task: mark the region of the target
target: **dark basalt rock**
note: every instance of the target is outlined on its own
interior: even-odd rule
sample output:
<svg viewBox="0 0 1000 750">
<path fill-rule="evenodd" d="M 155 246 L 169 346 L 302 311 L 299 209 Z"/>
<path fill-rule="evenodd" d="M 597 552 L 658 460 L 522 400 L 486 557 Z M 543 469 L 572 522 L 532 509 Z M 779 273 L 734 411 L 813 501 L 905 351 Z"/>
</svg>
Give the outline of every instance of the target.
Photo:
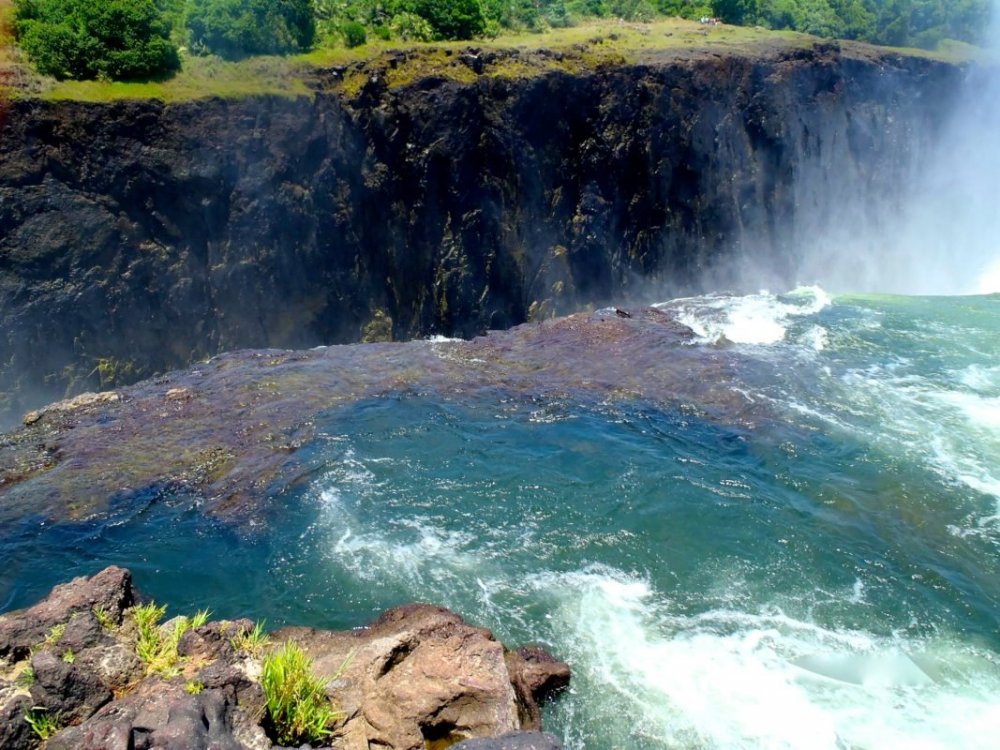
<svg viewBox="0 0 1000 750">
<path fill-rule="evenodd" d="M 0 659 L 18 661 L 27 657 L 32 648 L 45 641 L 54 626 L 66 625 L 61 638 L 67 638 L 66 646 L 77 651 L 109 642 L 103 633 L 93 627 L 96 622 L 94 610 L 99 610 L 115 624 L 121 624 L 124 610 L 134 603 L 131 574 L 128 570 L 112 566 L 89 578 L 82 577 L 56 587 L 46 599 L 27 609 L 0 616 Z"/>
<path fill-rule="evenodd" d="M 112 699 L 112 693 L 102 682 L 98 675 L 82 669 L 65 661 L 50 650 L 44 650 L 32 656 L 31 665 L 35 678 L 30 688 L 33 704 L 46 708 L 52 716 L 58 716 L 66 723 L 78 722 L 89 717 L 99 708 Z"/>
<path fill-rule="evenodd" d="M 432 333 L 465 337 L 614 300 L 629 303 L 698 288 L 700 277 L 734 257 L 758 256 L 779 279 L 795 277 L 795 253 L 823 226 L 835 225 L 842 209 L 859 218 L 907 184 L 958 89 L 960 67 L 853 46 L 813 49 L 651 56 L 634 65 L 608 65 L 573 76 L 557 70 L 520 79 L 490 75 L 489 66 L 518 65 L 528 53 L 455 54 L 455 62 L 477 79 L 465 85 L 437 77 L 390 89 L 377 66 L 357 98 L 338 93 L 339 74 L 308 98 L 257 97 L 238 101 L 75 103 L 18 99 L 8 102 L 0 128 L 0 423 L 7 426 L 39 404 L 87 390 L 107 390 L 239 348 L 304 347 L 392 335 L 396 340 Z"/>
<path fill-rule="evenodd" d="M 32 705 L 31 699 L 17 690 L 16 686 L 0 681 L 0 748 L 7 750 L 28 750 L 34 747 L 36 738 L 25 718 Z"/>
</svg>

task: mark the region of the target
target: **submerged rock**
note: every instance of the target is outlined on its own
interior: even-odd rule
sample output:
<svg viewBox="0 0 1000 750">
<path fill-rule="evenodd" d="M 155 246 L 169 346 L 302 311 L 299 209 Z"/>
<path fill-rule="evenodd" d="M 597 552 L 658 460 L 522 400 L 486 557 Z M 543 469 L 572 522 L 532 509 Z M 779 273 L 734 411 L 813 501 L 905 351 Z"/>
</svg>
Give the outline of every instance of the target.
<svg viewBox="0 0 1000 750">
<path fill-rule="evenodd" d="M 173 661 L 158 670 L 138 658 L 140 635 L 131 607 L 137 597 L 128 570 L 109 568 L 96 575 L 56 587 L 45 600 L 25 610 L 0 616 L 0 675 L 18 675 L 17 683 L 0 678 L 0 748 L 11 750 L 34 748 L 40 739 L 28 721 L 28 714 L 49 716 L 58 730 L 47 741 L 47 750 L 137 750 L 156 747 L 189 750 L 266 750 L 275 746 L 260 678 L 262 660 L 269 649 L 290 641 L 298 644 L 312 661 L 312 668 L 339 714 L 327 743 L 344 750 L 445 748 L 464 740 L 541 729 L 539 702 L 569 684 L 569 667 L 537 647 L 510 653 L 487 630 L 467 624 L 454 612 L 422 603 L 389 610 L 365 629 L 339 632 L 290 627 L 272 634 L 269 643 L 250 650 L 237 639 L 254 628 L 250 620 L 209 622 L 186 629 L 177 640 Z M 165 636 L 187 620 L 177 618 L 159 627 Z M 550 748 L 559 744 L 522 744 L 530 739 L 510 748 Z"/>
<path fill-rule="evenodd" d="M 43 408 L 31 424 L 0 437 L 0 521 L 40 515 L 52 519 L 84 519 L 137 496 L 192 496 L 205 511 L 241 523 L 262 520 L 262 498 L 308 477 L 315 467 L 307 457 L 320 423 L 331 410 L 369 398 L 391 398 L 417 394 L 467 402 L 503 399 L 528 404 L 571 398 L 582 404 L 642 401 L 745 427 L 767 417 L 766 404 L 752 402 L 739 390 L 728 387 L 742 366 L 753 366 L 731 350 L 691 346 L 692 332 L 669 313 L 653 308 L 633 308 L 627 318 L 611 308 L 497 332 L 469 341 L 451 340 L 340 346 L 304 351 L 243 351 L 220 356 L 207 363 L 115 391 L 116 398 L 80 399 Z"/>
</svg>

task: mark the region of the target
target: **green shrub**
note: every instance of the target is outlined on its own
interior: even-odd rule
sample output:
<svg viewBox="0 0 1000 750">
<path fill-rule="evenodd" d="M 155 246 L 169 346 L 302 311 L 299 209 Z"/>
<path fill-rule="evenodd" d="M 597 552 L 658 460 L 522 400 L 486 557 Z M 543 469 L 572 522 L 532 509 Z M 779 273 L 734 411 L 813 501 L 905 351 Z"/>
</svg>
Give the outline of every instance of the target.
<svg viewBox="0 0 1000 750">
<path fill-rule="evenodd" d="M 345 45 L 349 48 L 354 48 L 363 45 L 367 43 L 367 34 L 365 28 L 361 23 L 354 21 L 348 21 L 341 26 L 340 30 L 344 39 Z"/>
<path fill-rule="evenodd" d="M 316 31 L 315 9 L 313 0 L 192 0 L 187 17 L 194 51 L 214 53 L 231 60 L 257 54 L 285 54 L 305 51 L 313 45 Z"/>
<path fill-rule="evenodd" d="M 302 650 L 293 643 L 287 641 L 281 649 L 270 654 L 264 661 L 261 681 L 267 709 L 275 734 L 275 739 L 282 745 L 296 746 L 303 743 L 314 743 L 332 734 L 331 727 L 341 716 L 334 711 L 326 695 L 324 683 L 311 673 L 311 662 Z"/>
<path fill-rule="evenodd" d="M 15 25 L 18 42 L 41 73 L 61 79 L 90 79 L 100 77 L 115 79 L 148 79 L 166 76 L 179 69 L 180 61 L 176 47 L 169 41 L 170 27 L 154 0 L 15 0 Z"/>
<path fill-rule="evenodd" d="M 432 28 L 436 38 L 450 40 L 463 40 L 481 36 L 485 28 L 485 18 L 479 0 L 401 0 L 398 5 L 400 11 L 414 13 L 427 21 Z"/>
<path fill-rule="evenodd" d="M 428 42 L 432 41 L 434 37 L 434 31 L 430 24 L 423 18 L 411 12 L 402 12 L 392 17 L 390 21 L 390 29 L 394 37 L 403 41 Z"/>
</svg>

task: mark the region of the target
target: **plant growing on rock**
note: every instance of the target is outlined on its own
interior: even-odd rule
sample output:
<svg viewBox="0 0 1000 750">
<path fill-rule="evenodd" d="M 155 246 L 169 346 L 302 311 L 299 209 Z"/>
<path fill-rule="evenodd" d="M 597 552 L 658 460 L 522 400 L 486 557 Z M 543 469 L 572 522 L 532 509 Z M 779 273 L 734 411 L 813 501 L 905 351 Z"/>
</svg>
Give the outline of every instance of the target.
<svg viewBox="0 0 1000 750">
<path fill-rule="evenodd" d="M 48 713 L 46 708 L 39 706 L 34 706 L 25 716 L 25 720 L 31 728 L 35 735 L 44 742 L 54 735 L 60 728 L 58 718 Z"/>
<path fill-rule="evenodd" d="M 251 657 L 255 658 L 259 658 L 270 643 L 270 639 L 264 630 L 264 623 L 260 622 L 256 622 L 251 630 L 240 630 L 230 641 L 233 648 L 238 652 L 246 654 Z"/>
<path fill-rule="evenodd" d="M 178 653 L 179 640 L 187 630 L 200 627 L 206 623 L 209 615 L 208 610 L 201 610 L 192 617 L 181 617 L 176 620 L 172 629 L 165 631 L 159 624 L 166 611 L 166 606 L 157 606 L 154 602 L 132 608 L 131 614 L 138 632 L 135 652 L 146 665 L 148 672 L 165 676 L 176 676 L 180 671 L 179 665 L 181 658 Z"/>
<path fill-rule="evenodd" d="M 261 682 L 265 697 L 265 703 L 278 743 L 285 745 L 296 745 L 318 741 L 332 734 L 331 726 L 343 716 L 334 710 L 326 694 L 325 685 L 311 672 L 311 661 L 299 646 L 287 641 L 282 648 L 270 654 L 264 661 Z"/>
</svg>

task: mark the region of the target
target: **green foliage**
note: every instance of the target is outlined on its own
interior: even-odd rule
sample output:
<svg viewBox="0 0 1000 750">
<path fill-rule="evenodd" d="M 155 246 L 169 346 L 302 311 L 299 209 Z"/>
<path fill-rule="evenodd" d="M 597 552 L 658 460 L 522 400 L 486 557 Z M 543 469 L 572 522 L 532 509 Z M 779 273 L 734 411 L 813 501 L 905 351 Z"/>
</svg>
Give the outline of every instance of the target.
<svg viewBox="0 0 1000 750">
<path fill-rule="evenodd" d="M 389 26 L 391 32 L 394 37 L 403 41 L 426 42 L 432 41 L 434 37 L 434 30 L 426 20 L 414 13 L 402 12 L 392 17 Z"/>
<path fill-rule="evenodd" d="M 98 622 L 105 631 L 112 631 L 116 629 L 117 625 L 112 615 L 99 606 L 95 606 L 92 611 Z"/>
<path fill-rule="evenodd" d="M 690 19 L 696 19 L 704 17 L 712 16 L 714 12 L 712 8 L 710 0 L 657 0 L 656 7 L 657 11 L 663 15 L 680 17 Z"/>
<path fill-rule="evenodd" d="M 43 742 L 47 740 L 55 734 L 60 728 L 58 719 L 47 712 L 45 707 L 35 706 L 25 715 L 25 719 L 36 736 Z"/>
<path fill-rule="evenodd" d="M 975 42 L 988 22 L 990 0 L 811 0 L 712 0 L 713 12 L 727 22 L 748 24 L 757 23 L 776 29 L 792 29 L 821 36 L 855 39 L 897 46 L 914 46 L 933 48 L 947 38 Z"/>
<path fill-rule="evenodd" d="M 185 690 L 188 694 L 193 695 L 197 695 L 203 692 L 205 686 L 201 681 L 193 680 L 189 680 L 185 686 Z"/>
<path fill-rule="evenodd" d="M 61 639 L 65 632 L 67 626 L 66 623 L 61 623 L 51 627 L 45 639 L 40 646 L 44 647 L 50 647 L 56 644 Z"/>
<path fill-rule="evenodd" d="M 232 646 L 237 652 L 244 653 L 255 658 L 259 658 L 270 643 L 270 638 L 265 634 L 263 622 L 256 622 L 251 630 L 242 630 L 233 637 L 230 642 Z"/>
<path fill-rule="evenodd" d="M 396 0 L 395 4 L 397 12 L 409 12 L 418 15 L 429 23 L 437 39 L 454 40 L 470 39 L 483 34 L 486 20 L 479 0 Z"/>
<path fill-rule="evenodd" d="M 283 745 L 297 745 L 308 742 L 313 743 L 333 734 L 330 728 L 342 716 L 334 711 L 326 694 L 324 684 L 311 673 L 311 661 L 295 643 L 287 642 L 281 649 L 269 655 L 264 661 L 261 681 L 268 713 L 278 742 Z"/>
<path fill-rule="evenodd" d="M 353 48 L 367 44 L 367 34 L 364 25 L 356 21 L 348 21 L 343 24 L 340 29 L 345 45 L 349 48 Z"/>
<path fill-rule="evenodd" d="M 178 653 L 179 640 L 187 630 L 202 626 L 207 620 L 210 613 L 206 610 L 199 611 L 193 618 L 184 617 L 178 618 L 171 630 L 164 631 L 159 624 L 166 611 L 166 606 L 157 606 L 154 601 L 147 604 L 135 607 L 130 611 L 137 630 L 136 653 L 145 664 L 148 672 L 169 677 L 179 675 L 181 658 Z"/>
<path fill-rule="evenodd" d="M 75 654 L 71 649 L 67 649 L 62 655 L 62 661 L 68 664 L 73 664 L 75 661 Z"/>
<path fill-rule="evenodd" d="M 131 79 L 149 79 L 167 76 L 180 68 L 180 61 L 176 46 L 169 40 L 170 24 L 154 0 L 15 0 L 16 33 L 19 44 L 40 72 L 61 79 L 91 79 L 99 77 L 122 80 Z"/>
<path fill-rule="evenodd" d="M 35 681 L 36 677 L 33 669 L 31 666 L 27 666 L 19 673 L 15 681 L 16 685 L 21 688 L 29 688 Z"/>
<path fill-rule="evenodd" d="M 192 45 L 196 51 L 213 53 L 230 60 L 257 54 L 284 54 L 305 51 L 313 45 L 316 31 L 316 11 L 313 0 L 190 0 L 188 19 Z"/>
</svg>

